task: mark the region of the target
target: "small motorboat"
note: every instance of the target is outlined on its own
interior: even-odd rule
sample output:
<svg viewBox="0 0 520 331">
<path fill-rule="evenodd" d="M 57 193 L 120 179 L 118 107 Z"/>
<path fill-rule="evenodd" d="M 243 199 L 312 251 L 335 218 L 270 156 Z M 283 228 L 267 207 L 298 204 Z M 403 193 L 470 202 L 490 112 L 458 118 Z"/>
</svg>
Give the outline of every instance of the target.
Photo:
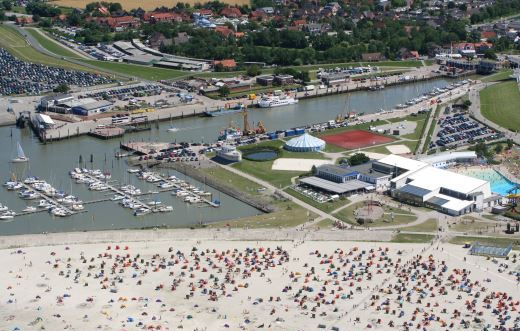
<svg viewBox="0 0 520 331">
<path fill-rule="evenodd" d="M 179 129 L 178 128 L 171 126 L 167 129 L 167 132 L 172 132 L 170 133 L 177 132 Z"/>
<path fill-rule="evenodd" d="M 151 210 L 148 208 L 143 207 L 136 209 L 134 212 L 134 216 L 142 216 L 151 213 Z"/>
<path fill-rule="evenodd" d="M 33 206 L 28 206 L 21 211 L 26 212 L 33 212 L 37 211 L 37 208 Z"/>
</svg>

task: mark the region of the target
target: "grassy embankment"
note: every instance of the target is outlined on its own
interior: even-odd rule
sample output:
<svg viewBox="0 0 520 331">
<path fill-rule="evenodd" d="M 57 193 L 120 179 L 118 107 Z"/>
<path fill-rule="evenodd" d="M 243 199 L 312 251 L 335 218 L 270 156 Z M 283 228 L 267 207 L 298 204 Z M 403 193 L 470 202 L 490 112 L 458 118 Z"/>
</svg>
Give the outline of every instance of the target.
<svg viewBox="0 0 520 331">
<path fill-rule="evenodd" d="M 503 127 L 513 131 L 518 131 L 520 128 L 520 116 L 519 112 L 520 106 L 520 90 L 515 80 L 499 83 L 486 88 L 480 92 L 481 111 L 483 116 L 489 120 Z"/>
<path fill-rule="evenodd" d="M 433 218 L 429 218 L 431 219 L 428 219 L 422 223 L 412 226 L 401 228 L 401 231 L 420 232 L 436 232 L 438 229 L 438 220 Z"/>
<path fill-rule="evenodd" d="M 435 110 L 433 115 L 433 119 L 429 128 L 424 145 L 423 146 L 422 153 L 426 153 L 428 151 L 430 142 L 431 142 L 434 131 L 437 124 L 437 120 L 440 114 L 440 112 L 442 108 L 439 104 Z"/>
<path fill-rule="evenodd" d="M 494 74 L 483 77 L 480 80 L 484 82 L 495 82 L 499 81 L 512 79 L 511 76 L 513 73 L 514 72 L 510 69 L 505 69 L 507 70 L 502 70 Z"/>
<path fill-rule="evenodd" d="M 264 199 L 269 201 L 279 209 L 275 212 L 240 218 L 233 220 L 223 221 L 209 224 L 208 227 L 223 227 L 227 226 L 236 227 L 262 228 L 277 227 L 293 227 L 301 224 L 316 216 L 312 213 L 308 213 L 305 209 L 289 201 L 277 200 L 261 191 L 259 191 L 260 185 L 225 169 L 217 166 L 218 167 L 204 168 L 201 170 L 223 184 L 230 186 L 251 196 L 260 199 Z"/>
<path fill-rule="evenodd" d="M 427 243 L 432 241 L 434 237 L 433 235 L 425 234 L 408 234 L 398 233 L 400 234 L 396 234 L 392 239 L 391 242 L 396 243 Z"/>
<path fill-rule="evenodd" d="M 371 227 L 375 227 L 388 226 L 388 227 L 410 223 L 416 220 L 417 218 L 414 214 L 406 210 L 397 208 L 389 207 L 385 205 L 382 206 L 384 212 L 383 216 L 368 223 L 362 224 L 361 225 L 357 223 L 354 214 L 355 211 L 360 208 L 365 206 L 365 202 L 357 202 L 349 206 L 334 214 L 337 218 L 345 222 L 356 226 Z M 392 222 L 390 213 L 394 213 L 394 218 Z M 375 206 L 372 208 L 380 208 Z"/>
<path fill-rule="evenodd" d="M 93 70 L 83 66 L 58 59 L 41 53 L 28 44 L 24 37 L 13 28 L 4 24 L 5 25 L 0 25 L 0 47 L 4 48 L 17 58 L 24 61 L 68 69 L 87 71 L 93 71 Z"/>
<path fill-rule="evenodd" d="M 108 71 L 112 73 L 135 77 L 140 79 L 149 80 L 165 80 L 178 78 L 183 76 L 187 76 L 191 73 L 185 71 L 147 66 L 113 62 L 84 59 L 77 54 L 71 51 L 59 43 L 47 38 L 34 29 L 27 29 L 28 32 L 35 37 L 42 46 L 51 52 L 59 56 L 73 59 L 96 67 L 102 72 L 106 72 Z M 38 54 L 54 60 L 55 63 L 69 64 L 69 62 L 47 56 L 37 52 L 32 47 L 28 46 Z M 93 69 L 87 68 L 83 68 L 83 70 L 93 71 Z"/>
</svg>

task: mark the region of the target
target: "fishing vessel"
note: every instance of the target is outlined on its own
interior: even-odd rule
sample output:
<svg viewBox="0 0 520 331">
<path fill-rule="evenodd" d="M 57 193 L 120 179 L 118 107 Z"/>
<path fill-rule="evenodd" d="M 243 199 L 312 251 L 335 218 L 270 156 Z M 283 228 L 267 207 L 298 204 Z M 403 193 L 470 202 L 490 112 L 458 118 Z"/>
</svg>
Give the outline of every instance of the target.
<svg viewBox="0 0 520 331">
<path fill-rule="evenodd" d="M 225 107 L 220 107 L 215 111 L 206 111 L 205 110 L 204 115 L 210 117 L 215 117 L 230 114 L 241 112 L 242 110 L 246 109 L 244 105 L 240 103 L 236 105 L 237 106 L 227 108 Z"/>
<path fill-rule="evenodd" d="M 243 134 L 240 128 L 230 125 L 229 127 L 220 132 L 220 134 L 218 138 L 219 141 L 234 140 L 240 138 Z"/>
<path fill-rule="evenodd" d="M 16 163 L 28 162 L 29 160 L 30 159 L 26 157 L 22 148 L 19 142 L 17 144 L 17 157 L 11 160 L 11 162 Z"/>
<path fill-rule="evenodd" d="M 280 96 L 266 96 L 262 97 L 258 103 L 259 107 L 264 108 L 269 108 L 283 106 L 294 104 L 298 103 L 298 100 L 288 95 L 284 95 Z"/>
</svg>

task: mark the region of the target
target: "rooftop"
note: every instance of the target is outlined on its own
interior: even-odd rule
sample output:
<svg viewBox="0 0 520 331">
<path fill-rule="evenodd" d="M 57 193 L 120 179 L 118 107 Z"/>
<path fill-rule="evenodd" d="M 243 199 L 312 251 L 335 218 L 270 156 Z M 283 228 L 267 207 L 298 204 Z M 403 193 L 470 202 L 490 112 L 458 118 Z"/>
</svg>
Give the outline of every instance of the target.
<svg viewBox="0 0 520 331">
<path fill-rule="evenodd" d="M 365 182 L 357 180 L 350 180 L 344 183 L 337 183 L 324 179 L 317 177 L 313 176 L 311 177 L 306 177 L 299 180 L 301 184 L 302 183 L 313 186 L 332 193 L 341 194 L 365 188 L 365 189 L 369 189 L 373 187 L 370 183 Z"/>
<path fill-rule="evenodd" d="M 465 194 L 469 194 L 478 188 L 489 183 L 489 182 L 449 171 L 428 166 L 408 176 L 411 182 L 408 184 L 432 191 L 442 187 L 446 189 Z"/>
</svg>

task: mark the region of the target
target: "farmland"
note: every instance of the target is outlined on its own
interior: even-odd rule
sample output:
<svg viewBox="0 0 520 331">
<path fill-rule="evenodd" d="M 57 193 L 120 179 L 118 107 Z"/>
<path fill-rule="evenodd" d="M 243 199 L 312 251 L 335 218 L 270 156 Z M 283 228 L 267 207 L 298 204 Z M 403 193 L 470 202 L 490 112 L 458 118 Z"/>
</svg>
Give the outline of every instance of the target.
<svg viewBox="0 0 520 331">
<path fill-rule="evenodd" d="M 145 10 L 153 10 L 156 8 L 164 6 L 167 7 L 171 7 L 175 6 L 176 2 L 169 1 L 163 0 L 152 0 L 144 2 L 135 0 L 126 0 L 124 1 L 119 1 L 125 10 L 129 10 L 133 9 L 142 8 Z M 59 6 L 77 8 L 85 8 L 86 5 L 93 1 L 87 0 L 59 0 L 57 1 L 52 1 L 52 3 Z M 223 0 L 223 2 L 233 5 L 249 5 L 251 1 L 247 0 Z M 191 6 L 202 1 L 191 0 L 187 0 L 183 3 L 189 3 Z"/>
</svg>

